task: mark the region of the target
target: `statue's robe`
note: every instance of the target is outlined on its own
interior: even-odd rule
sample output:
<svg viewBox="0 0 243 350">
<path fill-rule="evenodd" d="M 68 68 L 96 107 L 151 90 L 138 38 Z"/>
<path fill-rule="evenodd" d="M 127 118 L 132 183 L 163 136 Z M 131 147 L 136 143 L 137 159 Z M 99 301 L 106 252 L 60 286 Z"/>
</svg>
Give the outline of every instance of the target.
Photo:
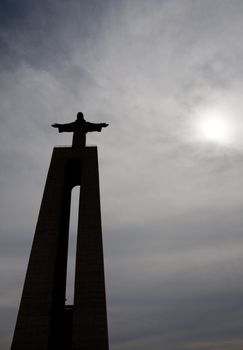
<svg viewBox="0 0 243 350">
<path fill-rule="evenodd" d="M 62 124 L 58 124 L 58 130 L 60 133 L 65 132 L 73 132 L 77 130 L 83 130 L 85 133 L 90 132 L 100 132 L 103 126 L 104 127 L 107 125 L 104 123 L 96 123 L 86 122 L 85 120 L 79 121 L 81 120 L 77 120 L 75 121 L 70 123 Z"/>
</svg>

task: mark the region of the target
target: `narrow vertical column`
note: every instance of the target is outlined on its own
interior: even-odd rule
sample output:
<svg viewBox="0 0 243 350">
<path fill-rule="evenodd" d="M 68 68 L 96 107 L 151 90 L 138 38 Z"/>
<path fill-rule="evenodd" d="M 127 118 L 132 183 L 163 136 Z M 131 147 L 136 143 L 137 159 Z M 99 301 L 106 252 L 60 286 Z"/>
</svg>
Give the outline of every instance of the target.
<svg viewBox="0 0 243 350">
<path fill-rule="evenodd" d="M 83 160 L 83 164 L 81 180 L 81 191 L 79 216 L 77 250 L 75 283 L 74 306 L 73 327 L 72 350 L 82 350 L 86 349 L 93 350 L 108 350 L 108 338 L 104 272 L 103 253 L 101 223 L 99 183 L 98 168 L 97 149 L 93 147 L 85 150 L 88 152 Z"/>
<path fill-rule="evenodd" d="M 65 270 L 67 255 L 67 244 L 69 220 L 70 202 L 70 198 L 65 180 L 65 158 L 59 156 L 58 152 L 54 150 L 48 174 L 41 206 L 35 234 L 30 257 L 21 301 L 11 350 L 45 350 L 49 349 L 50 338 L 54 315 L 57 309 L 61 310 L 64 305 L 65 281 Z"/>
</svg>

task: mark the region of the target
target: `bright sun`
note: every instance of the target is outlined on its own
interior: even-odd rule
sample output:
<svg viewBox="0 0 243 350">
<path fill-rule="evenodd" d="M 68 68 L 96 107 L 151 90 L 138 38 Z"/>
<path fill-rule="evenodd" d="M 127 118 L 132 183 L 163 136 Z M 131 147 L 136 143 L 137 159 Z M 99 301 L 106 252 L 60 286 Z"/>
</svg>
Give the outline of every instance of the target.
<svg viewBox="0 0 243 350">
<path fill-rule="evenodd" d="M 200 121 L 199 125 L 200 131 L 201 129 L 202 136 L 210 141 L 213 141 L 223 143 L 228 140 L 228 127 L 227 123 L 223 120 L 219 118 L 204 118 L 204 119 Z"/>
<path fill-rule="evenodd" d="M 233 137 L 232 132 L 232 126 L 229 117 L 219 110 L 215 109 L 210 109 L 199 112 L 197 116 L 196 121 L 197 136 L 201 141 L 214 143 L 224 145 L 231 143 Z"/>
</svg>

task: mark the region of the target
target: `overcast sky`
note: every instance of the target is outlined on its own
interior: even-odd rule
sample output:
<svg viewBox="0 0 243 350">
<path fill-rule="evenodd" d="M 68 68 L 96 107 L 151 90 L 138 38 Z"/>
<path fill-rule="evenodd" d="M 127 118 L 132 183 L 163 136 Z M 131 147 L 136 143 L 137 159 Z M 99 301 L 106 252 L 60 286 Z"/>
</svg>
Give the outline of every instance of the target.
<svg viewBox="0 0 243 350">
<path fill-rule="evenodd" d="M 89 134 L 87 144 L 98 144 L 104 249 L 110 345 L 111 350 L 242 350 L 243 346 L 243 157 L 243 0 L 49 0 L 1 0 L 0 17 L 0 105 L 0 185 L 1 211 L 0 260 L 1 287 L 0 294 L 0 350 L 9 349 L 13 333 L 32 241 L 52 150 L 55 145 L 71 145 L 70 134 L 59 134 L 49 125 L 55 122 L 68 122 L 74 120 L 77 112 L 82 111 L 88 121 L 106 122 L 111 125 L 98 134 Z"/>
</svg>

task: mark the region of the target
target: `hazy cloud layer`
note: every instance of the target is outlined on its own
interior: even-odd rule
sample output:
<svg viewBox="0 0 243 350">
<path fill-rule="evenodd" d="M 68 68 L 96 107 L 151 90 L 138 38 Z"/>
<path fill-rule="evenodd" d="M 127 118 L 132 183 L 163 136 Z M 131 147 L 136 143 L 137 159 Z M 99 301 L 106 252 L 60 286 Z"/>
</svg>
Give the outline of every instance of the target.
<svg viewBox="0 0 243 350">
<path fill-rule="evenodd" d="M 243 200 L 242 186 L 243 134 L 243 90 L 242 1 L 210 0 L 56 1 L 1 1 L 0 33 L 0 104 L 1 168 L 0 172 L 1 196 L 1 290 L 0 347 L 4 350 L 9 348 L 16 318 L 26 267 L 53 145 L 71 144 L 71 135 L 58 134 L 50 127 L 50 123 L 71 121 L 79 110 L 83 111 L 88 121 L 107 122 L 111 125 L 100 134 L 88 135 L 88 143 L 99 145 L 99 157 L 110 342 L 113 350 L 159 349 L 177 350 L 239 350 L 243 348 L 242 328 Z M 234 137 L 230 145 L 215 144 L 199 138 L 196 128 L 197 115 L 206 109 L 223 112 L 234 130 Z"/>
</svg>

